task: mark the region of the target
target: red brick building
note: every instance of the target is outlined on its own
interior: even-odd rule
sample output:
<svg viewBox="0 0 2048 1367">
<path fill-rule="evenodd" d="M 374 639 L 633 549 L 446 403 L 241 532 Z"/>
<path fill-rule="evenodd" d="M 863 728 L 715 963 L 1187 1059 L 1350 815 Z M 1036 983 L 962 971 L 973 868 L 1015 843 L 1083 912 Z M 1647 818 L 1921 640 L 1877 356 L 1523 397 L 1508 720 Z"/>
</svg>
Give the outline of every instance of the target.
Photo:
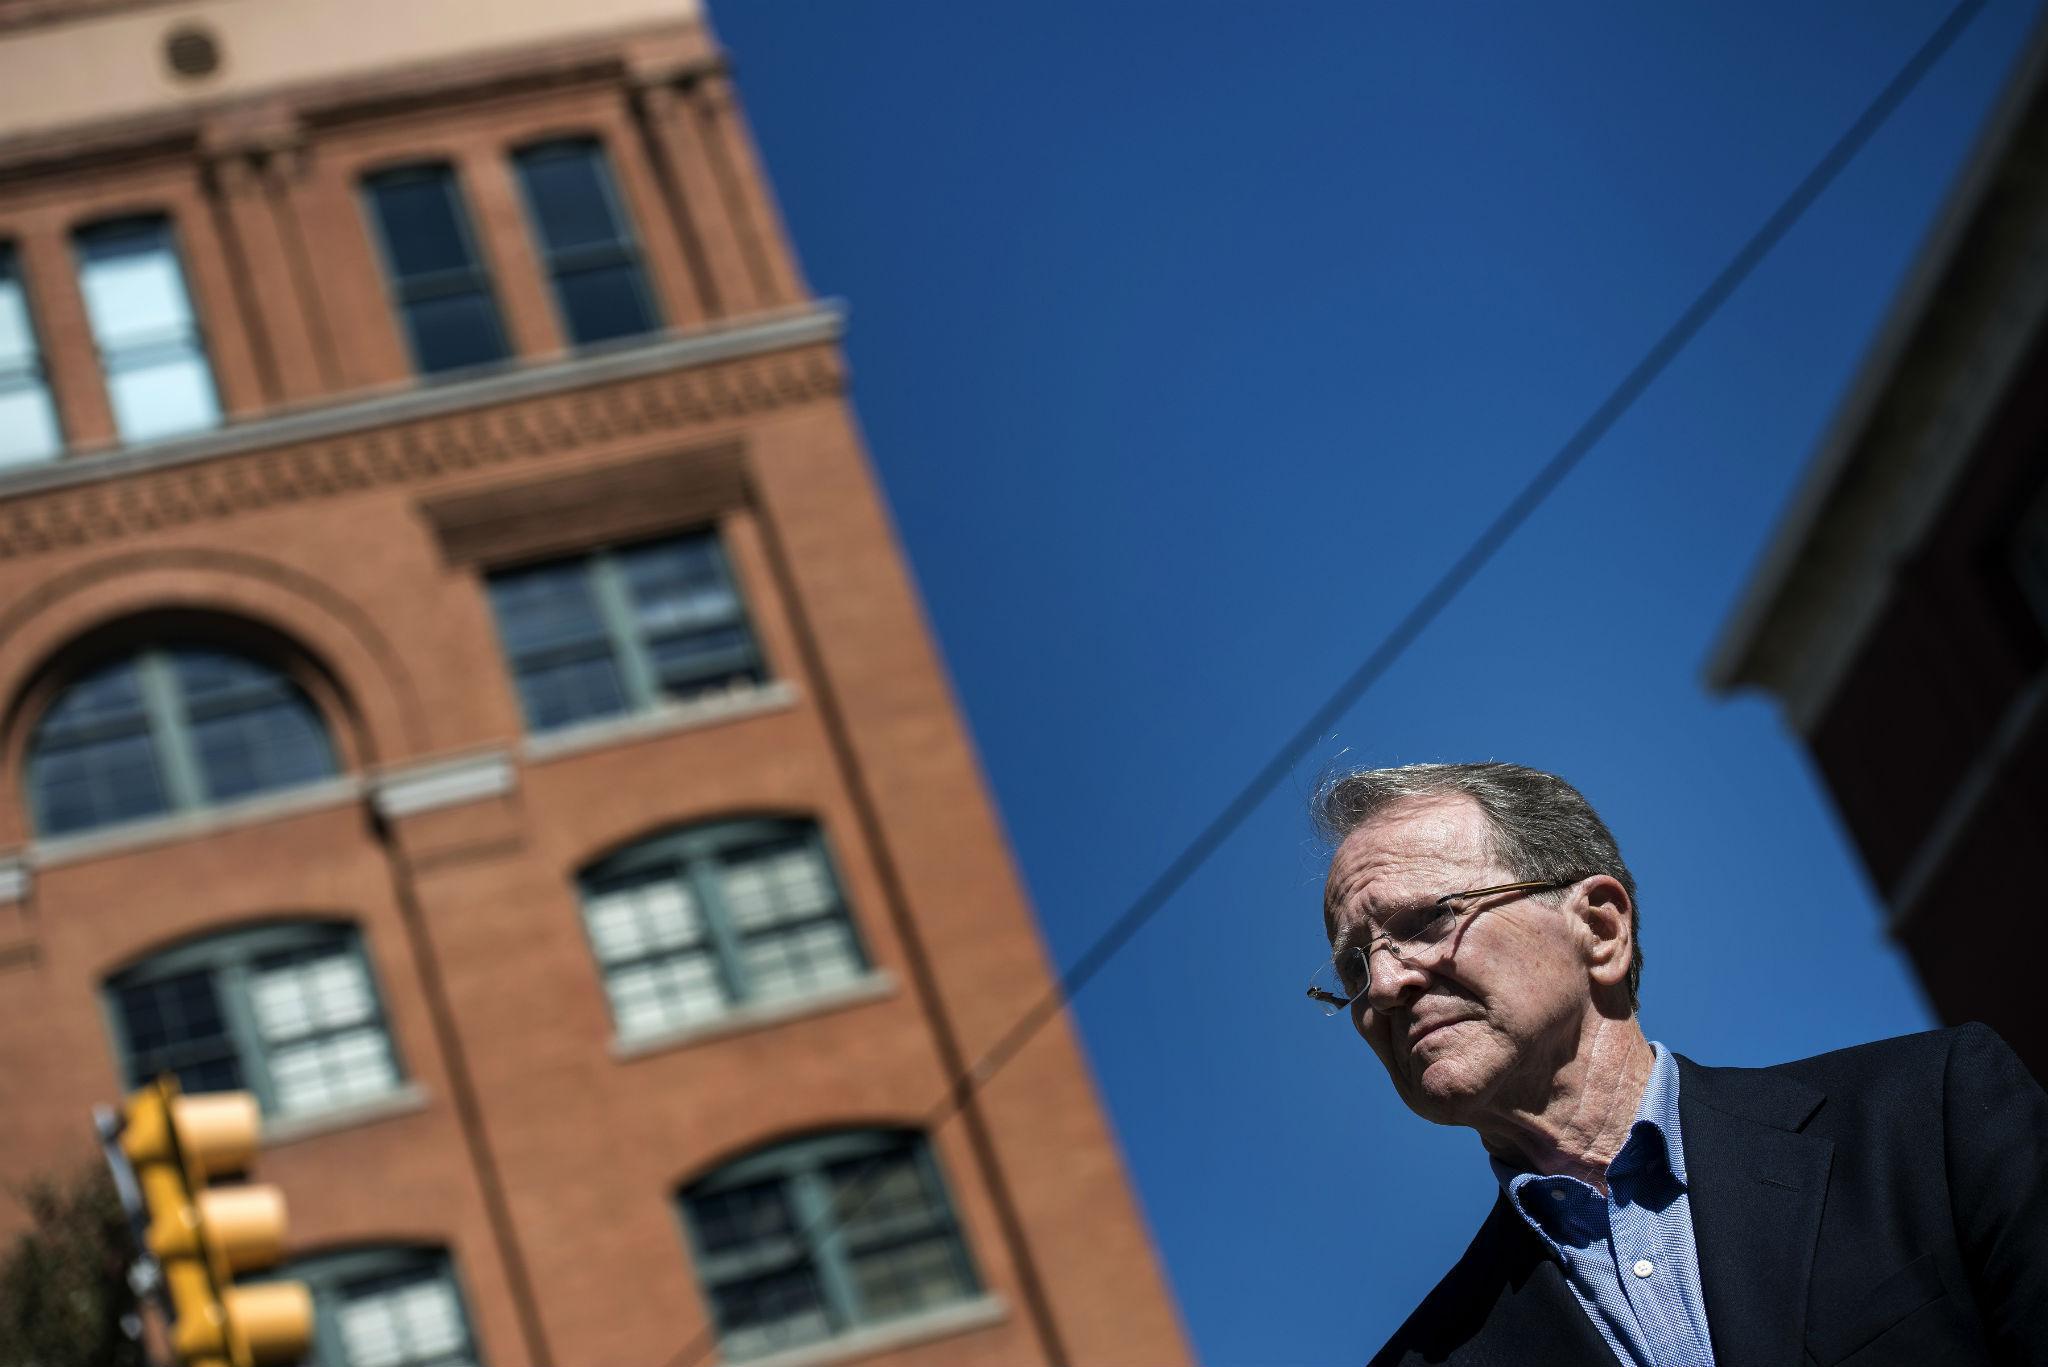
<svg viewBox="0 0 2048 1367">
<path fill-rule="evenodd" d="M 289 1192 L 295 1268 L 317 1291 L 320 1367 L 480 1361 L 498 1367 L 661 1367 L 684 1359 L 791 1363 L 1176 1363 L 1188 1351 L 1069 1023 L 1057 1019 L 950 1123 L 924 1128 L 948 1083 L 1049 988 L 1048 967 L 851 419 L 835 314 L 810 298 L 779 226 L 716 45 L 691 1 L 0 0 L 0 814 L 0 1178 L 62 1173 L 91 1159 L 89 1107 L 164 1069 L 192 1088 L 250 1087 L 266 1107 L 264 1174 Z"/>
<path fill-rule="evenodd" d="M 2048 1025 L 2037 966 L 2048 949 L 2048 894 L 2038 878 L 2048 843 L 2048 461 L 2048 23 L 2037 29 L 1834 426 L 1726 631 L 1709 674 L 1716 688 L 1759 687 L 1774 693 L 1814 761 L 1886 907 L 1886 931 L 1910 957 L 1934 1008 L 1946 1022 L 1982 1020 L 2002 1032 L 2039 1077 L 2048 1077 Z"/>
</svg>

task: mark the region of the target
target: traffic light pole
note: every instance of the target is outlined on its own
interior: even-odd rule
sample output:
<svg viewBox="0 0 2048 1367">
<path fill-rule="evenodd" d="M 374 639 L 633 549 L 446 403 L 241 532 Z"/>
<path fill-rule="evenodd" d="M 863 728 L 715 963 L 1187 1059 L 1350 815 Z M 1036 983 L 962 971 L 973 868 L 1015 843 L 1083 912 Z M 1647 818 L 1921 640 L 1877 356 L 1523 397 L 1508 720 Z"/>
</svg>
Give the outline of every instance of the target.
<svg viewBox="0 0 2048 1367">
<path fill-rule="evenodd" d="M 135 1256 L 127 1271 L 127 1283 L 137 1299 L 137 1312 L 122 1317 L 121 1329 L 136 1344 L 150 1367 L 170 1367 L 148 1333 L 140 1313 L 146 1305 L 156 1304 L 166 1325 L 171 1323 L 173 1313 L 164 1292 L 162 1270 L 148 1246 L 148 1212 L 134 1168 L 118 1142 L 126 1123 L 120 1112 L 104 1104 L 93 1107 L 94 1122 L 102 1153 L 134 1240 Z"/>
</svg>

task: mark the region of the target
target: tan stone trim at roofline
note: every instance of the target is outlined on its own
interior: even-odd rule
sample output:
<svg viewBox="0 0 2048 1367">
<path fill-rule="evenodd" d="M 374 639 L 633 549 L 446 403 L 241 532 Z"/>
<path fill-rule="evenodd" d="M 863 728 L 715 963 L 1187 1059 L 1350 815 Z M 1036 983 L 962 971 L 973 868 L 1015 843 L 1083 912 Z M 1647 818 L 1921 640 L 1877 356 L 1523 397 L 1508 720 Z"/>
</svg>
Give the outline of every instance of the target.
<svg viewBox="0 0 2048 1367">
<path fill-rule="evenodd" d="M 429 105 L 442 106 L 596 82 L 687 84 L 727 69 L 726 60 L 700 26 L 688 24 L 602 36 L 538 48 L 419 63 L 380 73 L 299 85 L 257 95 L 243 95 L 167 110 L 0 138 L 0 181 L 52 172 L 75 173 L 81 165 L 195 150 L 221 140 L 208 132 L 217 124 L 233 129 L 258 111 L 259 117 L 309 131 L 390 115 Z M 637 52 L 641 46 L 659 47 L 660 57 L 652 73 Z"/>
<path fill-rule="evenodd" d="M 83 19 L 125 11 L 139 10 L 175 3 L 175 0 L 0 0 L 0 34 L 52 24 L 76 22 Z"/>
<path fill-rule="evenodd" d="M 813 344 L 783 352 L 597 384 L 568 391 L 499 399 L 483 406 L 384 424 L 318 439 L 140 469 L 109 463 L 103 475 L 53 489 L 28 491 L 0 503 L 0 561 L 74 547 L 105 544 L 171 527 L 224 519 L 240 513 L 551 456 L 619 440 L 673 433 L 840 394 L 845 386 L 841 360 L 831 344 Z"/>
</svg>

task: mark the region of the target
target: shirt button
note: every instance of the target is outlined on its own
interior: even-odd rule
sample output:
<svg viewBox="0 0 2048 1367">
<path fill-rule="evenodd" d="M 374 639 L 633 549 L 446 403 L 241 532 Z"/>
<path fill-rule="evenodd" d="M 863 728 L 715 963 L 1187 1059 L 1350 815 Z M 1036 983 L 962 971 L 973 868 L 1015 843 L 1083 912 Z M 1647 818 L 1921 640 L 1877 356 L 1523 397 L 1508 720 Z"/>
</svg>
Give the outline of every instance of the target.
<svg viewBox="0 0 2048 1367">
<path fill-rule="evenodd" d="M 1637 1278 L 1648 1278 L 1654 1273 L 1654 1265 L 1649 1259 L 1639 1259 L 1633 1265 L 1632 1271 Z"/>
<path fill-rule="evenodd" d="M 1567 1195 L 1563 1188 L 1555 1186 L 1547 1190 L 1549 1197 L 1554 1201 L 1563 1201 Z"/>
</svg>

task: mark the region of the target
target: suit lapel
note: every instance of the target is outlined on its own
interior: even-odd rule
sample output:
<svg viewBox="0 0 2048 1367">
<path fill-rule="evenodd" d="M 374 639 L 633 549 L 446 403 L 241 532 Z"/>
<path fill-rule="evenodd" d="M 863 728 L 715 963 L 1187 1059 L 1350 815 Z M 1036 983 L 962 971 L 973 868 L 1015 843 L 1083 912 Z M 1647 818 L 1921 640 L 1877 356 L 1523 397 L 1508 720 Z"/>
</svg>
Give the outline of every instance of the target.
<svg viewBox="0 0 2048 1367">
<path fill-rule="evenodd" d="M 1571 1292 L 1561 1270 L 1511 1208 L 1504 1192 L 1497 1200 L 1469 1255 L 1492 1272 L 1487 1281 L 1497 1277 L 1497 1298 L 1490 1307 L 1472 1306 L 1472 1310 L 1483 1315 L 1483 1325 L 1449 1359 L 1458 1367 L 1578 1367 L 1615 1362 L 1612 1353 Z"/>
<path fill-rule="evenodd" d="M 1680 1111 L 1696 1251 L 1716 1361 L 1726 1367 L 1797 1367 L 1802 1351 L 1811 1271 L 1832 1154 L 1832 1141 L 1798 1132 L 1824 1099 L 1821 1093 L 1780 1076 L 1748 1070 L 1702 1068 L 1680 1056 Z"/>
</svg>

